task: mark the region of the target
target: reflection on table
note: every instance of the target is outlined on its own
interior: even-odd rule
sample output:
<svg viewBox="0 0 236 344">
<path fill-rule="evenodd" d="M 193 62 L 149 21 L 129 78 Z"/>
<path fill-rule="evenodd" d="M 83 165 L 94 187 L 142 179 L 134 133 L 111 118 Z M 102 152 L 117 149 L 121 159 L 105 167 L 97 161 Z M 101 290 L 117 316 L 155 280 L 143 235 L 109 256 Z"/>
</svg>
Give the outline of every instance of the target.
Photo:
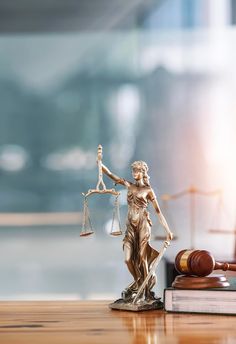
<svg viewBox="0 0 236 344">
<path fill-rule="evenodd" d="M 45 342 L 54 344 L 75 343 L 88 343 L 104 344 L 108 343 L 147 344 L 161 344 L 165 343 L 192 344 L 198 344 L 205 343 L 209 344 L 234 343 L 236 339 L 235 316 L 219 316 L 215 315 L 168 313 L 161 311 L 149 311 L 137 313 L 118 311 L 113 311 L 108 308 L 109 301 L 75 301 L 43 302 L 0 302 L 0 330 L 1 342 L 5 344 L 40 344 Z"/>
</svg>

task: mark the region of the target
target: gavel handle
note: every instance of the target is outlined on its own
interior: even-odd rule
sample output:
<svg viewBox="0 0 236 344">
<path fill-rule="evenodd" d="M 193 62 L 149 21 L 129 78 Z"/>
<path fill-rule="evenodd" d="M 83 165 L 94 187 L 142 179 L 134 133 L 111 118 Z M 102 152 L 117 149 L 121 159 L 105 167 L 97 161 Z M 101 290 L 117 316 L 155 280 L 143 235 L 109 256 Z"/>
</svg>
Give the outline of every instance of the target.
<svg viewBox="0 0 236 344">
<path fill-rule="evenodd" d="M 230 264 L 225 262 L 223 263 L 219 262 L 215 262 L 214 270 L 219 269 L 224 271 L 228 270 L 232 271 L 236 271 L 236 264 Z"/>
</svg>

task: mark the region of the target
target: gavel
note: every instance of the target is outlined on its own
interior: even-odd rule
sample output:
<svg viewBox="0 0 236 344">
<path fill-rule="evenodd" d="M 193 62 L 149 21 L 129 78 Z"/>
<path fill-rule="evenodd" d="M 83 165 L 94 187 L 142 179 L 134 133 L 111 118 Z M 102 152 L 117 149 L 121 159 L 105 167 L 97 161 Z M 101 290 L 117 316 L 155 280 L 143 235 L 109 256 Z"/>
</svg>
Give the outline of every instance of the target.
<svg viewBox="0 0 236 344">
<path fill-rule="evenodd" d="M 202 277 L 206 276 L 210 274 L 215 270 L 221 270 L 225 271 L 228 270 L 232 271 L 236 271 L 236 264 L 233 264 L 217 262 L 215 260 L 211 253 L 205 250 L 181 250 L 177 255 L 175 259 L 175 264 L 176 270 L 180 273 L 184 275 L 190 276 L 194 275 L 195 276 Z"/>
</svg>

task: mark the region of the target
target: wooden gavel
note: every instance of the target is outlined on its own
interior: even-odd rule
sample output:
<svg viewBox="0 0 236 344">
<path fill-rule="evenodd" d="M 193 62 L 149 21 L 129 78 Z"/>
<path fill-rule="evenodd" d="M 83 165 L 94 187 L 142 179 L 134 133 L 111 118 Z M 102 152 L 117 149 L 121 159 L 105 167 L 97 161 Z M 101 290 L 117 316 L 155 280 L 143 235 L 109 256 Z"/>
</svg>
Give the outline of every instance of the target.
<svg viewBox="0 0 236 344">
<path fill-rule="evenodd" d="M 175 259 L 175 266 L 177 271 L 182 274 L 190 276 L 191 275 L 202 277 L 206 276 L 213 272 L 213 270 L 221 270 L 225 271 L 227 270 L 236 271 L 236 264 L 231 264 L 224 262 L 225 263 L 216 262 L 214 258 L 211 253 L 205 250 L 181 250 L 177 255 Z"/>
</svg>

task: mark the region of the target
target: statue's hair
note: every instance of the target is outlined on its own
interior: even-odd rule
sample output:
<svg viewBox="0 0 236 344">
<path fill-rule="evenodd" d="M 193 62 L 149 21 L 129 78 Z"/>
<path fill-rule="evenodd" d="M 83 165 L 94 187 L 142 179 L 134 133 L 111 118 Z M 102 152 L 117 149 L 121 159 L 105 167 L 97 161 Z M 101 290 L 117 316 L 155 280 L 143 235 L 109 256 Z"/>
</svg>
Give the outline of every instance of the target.
<svg viewBox="0 0 236 344">
<path fill-rule="evenodd" d="M 134 168 L 138 168 L 142 170 L 143 174 L 143 179 L 144 183 L 146 186 L 150 186 L 149 180 L 150 178 L 148 175 L 148 166 L 146 162 L 142 161 L 136 161 L 132 163 L 131 167 Z"/>
</svg>

